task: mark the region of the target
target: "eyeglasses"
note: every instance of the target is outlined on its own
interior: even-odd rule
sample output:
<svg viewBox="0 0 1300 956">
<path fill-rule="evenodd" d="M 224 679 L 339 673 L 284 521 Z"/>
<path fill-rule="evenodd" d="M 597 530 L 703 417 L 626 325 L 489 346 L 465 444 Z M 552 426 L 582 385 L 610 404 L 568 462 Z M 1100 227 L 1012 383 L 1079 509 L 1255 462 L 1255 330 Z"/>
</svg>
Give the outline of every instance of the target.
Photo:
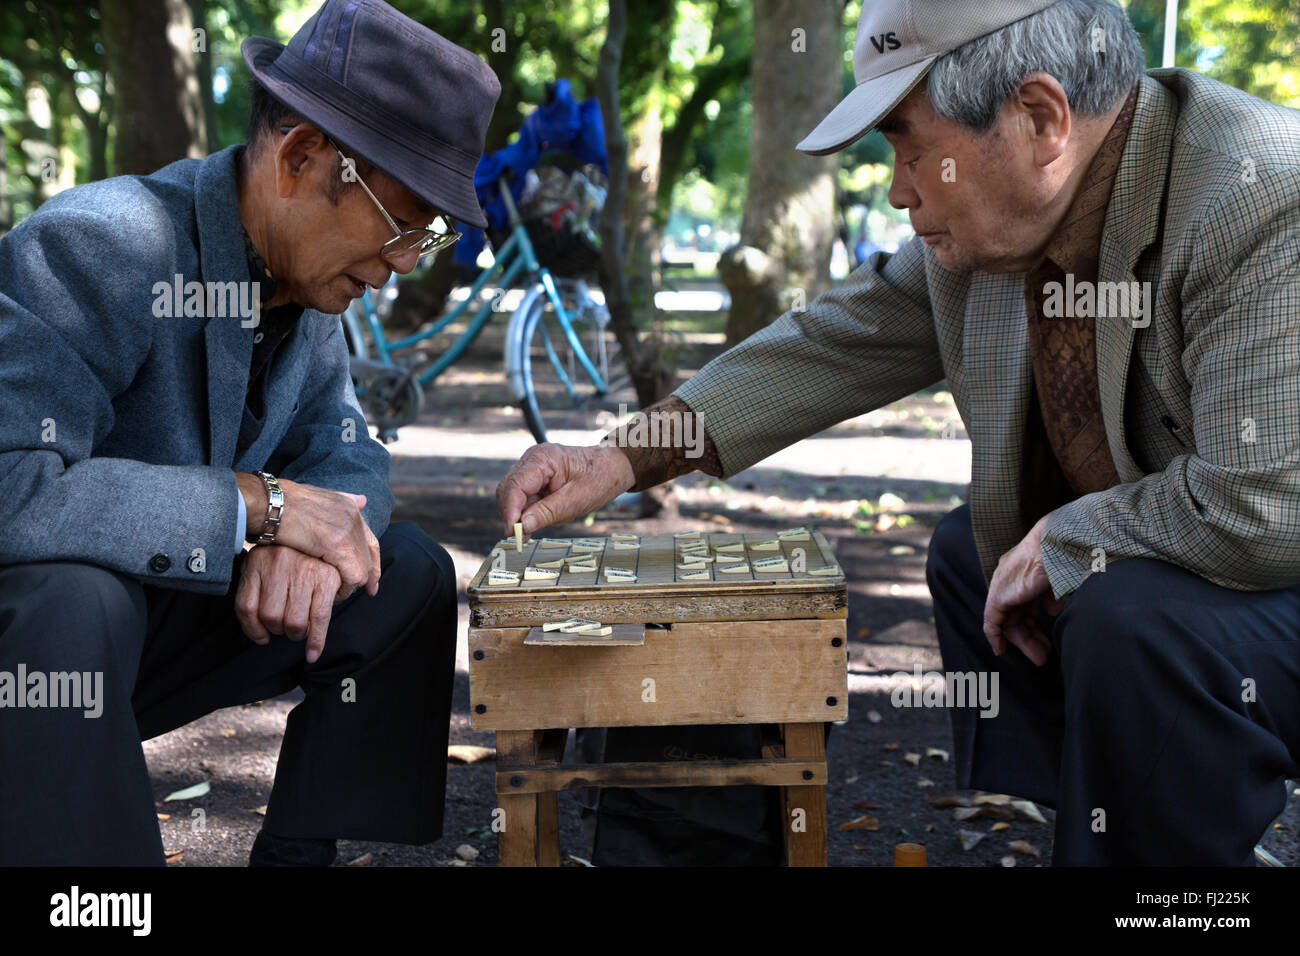
<svg viewBox="0 0 1300 956">
<path fill-rule="evenodd" d="M 396 235 L 381 247 L 380 257 L 390 260 L 408 255 L 414 251 L 420 259 L 447 248 L 459 240 L 462 234 L 450 228 L 448 217 L 441 214 L 435 219 L 447 228 L 441 231 L 426 227 L 406 230 L 400 229 L 355 169 L 354 161 L 344 155 L 337 145 L 327 137 L 328 141 L 338 155 L 345 171 L 343 175 L 347 182 L 347 170 L 351 170 L 351 178 L 360 184 Z M 280 126 L 280 133 L 289 133 L 294 126 Z"/>
</svg>

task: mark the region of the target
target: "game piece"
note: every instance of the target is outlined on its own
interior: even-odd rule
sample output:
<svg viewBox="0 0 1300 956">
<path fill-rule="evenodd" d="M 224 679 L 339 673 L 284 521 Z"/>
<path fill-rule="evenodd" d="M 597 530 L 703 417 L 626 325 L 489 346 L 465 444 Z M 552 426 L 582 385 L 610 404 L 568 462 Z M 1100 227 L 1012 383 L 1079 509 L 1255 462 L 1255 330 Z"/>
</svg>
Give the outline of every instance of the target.
<svg viewBox="0 0 1300 956">
<path fill-rule="evenodd" d="M 538 547 L 544 549 L 569 548 L 570 541 L 559 539 L 543 538 L 538 540 Z"/>
<path fill-rule="evenodd" d="M 554 580 L 558 579 L 560 571 L 548 569 L 530 566 L 525 568 L 523 576 L 523 580 Z"/>
<path fill-rule="evenodd" d="M 634 570 L 606 566 L 604 570 L 608 581 L 622 583 L 630 583 L 635 581 L 637 576 Z"/>
<path fill-rule="evenodd" d="M 521 522 L 514 522 L 515 543 L 516 553 L 522 553 L 523 549 L 523 526 Z"/>
<path fill-rule="evenodd" d="M 696 562 L 682 563 L 677 565 L 678 569 L 684 571 L 698 571 L 707 569 L 707 565 L 701 561 L 694 561 Z"/>
<path fill-rule="evenodd" d="M 488 585 L 514 585 L 519 583 L 519 577 L 517 573 L 503 570 L 493 569 L 489 572 Z"/>
<path fill-rule="evenodd" d="M 736 542 L 727 544 L 715 545 L 713 550 L 717 553 L 743 553 L 745 549 L 745 542 Z"/>
<path fill-rule="evenodd" d="M 806 527 L 802 527 L 778 531 L 778 539 L 783 540 L 795 541 L 802 540 L 810 540 L 810 535 Z"/>
<path fill-rule="evenodd" d="M 752 567 L 755 572 L 789 572 L 789 566 L 784 556 L 780 555 L 772 557 L 755 560 L 752 563 Z"/>
<path fill-rule="evenodd" d="M 779 542 L 775 539 L 770 539 L 764 541 L 752 543 L 748 546 L 751 552 L 760 552 L 775 551 L 779 550 Z"/>
<path fill-rule="evenodd" d="M 693 530 L 674 533 L 673 537 L 678 540 L 683 539 L 689 539 L 693 538 L 698 539 L 701 533 L 697 530 Z"/>
<path fill-rule="evenodd" d="M 701 570 L 691 570 L 681 571 L 678 576 L 678 579 L 684 581 L 700 581 L 711 580 L 711 576 L 706 568 Z"/>
<path fill-rule="evenodd" d="M 823 567 L 809 569 L 806 573 L 810 575 L 819 576 L 832 576 L 842 573 L 838 565 L 830 565 Z"/>
<path fill-rule="evenodd" d="M 583 539 L 577 539 L 571 542 L 571 546 L 574 551 L 581 552 L 599 552 L 605 550 L 605 543 L 603 538 L 585 538 Z"/>
<path fill-rule="evenodd" d="M 730 564 L 718 567 L 718 570 L 723 573 L 740 573 L 747 572 L 749 569 L 748 565 L 744 563 L 738 564 Z"/>
<path fill-rule="evenodd" d="M 558 559 L 551 561 L 537 561 L 534 566 L 538 568 L 553 570 L 563 569 L 564 559 Z"/>
<path fill-rule="evenodd" d="M 639 536 L 634 534 L 614 532 L 609 536 L 612 541 L 639 541 Z"/>
<path fill-rule="evenodd" d="M 719 564 L 726 564 L 743 562 L 744 558 L 740 555 L 718 554 L 714 560 Z"/>
</svg>

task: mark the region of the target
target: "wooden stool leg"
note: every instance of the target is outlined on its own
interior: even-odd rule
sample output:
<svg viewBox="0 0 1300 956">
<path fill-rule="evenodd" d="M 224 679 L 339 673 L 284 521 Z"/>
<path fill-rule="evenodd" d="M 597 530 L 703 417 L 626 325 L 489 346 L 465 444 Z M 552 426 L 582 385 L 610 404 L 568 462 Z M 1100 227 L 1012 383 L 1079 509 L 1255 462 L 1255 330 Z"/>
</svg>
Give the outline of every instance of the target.
<svg viewBox="0 0 1300 956">
<path fill-rule="evenodd" d="M 825 790 L 821 785 L 783 787 L 783 797 L 786 861 L 788 866 L 827 866 L 827 850 Z M 825 755 L 824 723 L 783 724 L 785 757 L 809 760 L 823 760 Z"/>
<path fill-rule="evenodd" d="M 502 793 L 498 786 L 497 795 L 498 807 L 504 811 L 504 827 L 498 834 L 499 865 L 513 867 L 530 867 L 538 865 L 538 793 L 520 794 Z M 537 744 L 540 733 L 532 731 L 496 731 L 497 766 L 531 766 L 537 762 Z"/>
<path fill-rule="evenodd" d="M 561 863 L 558 827 L 558 794 L 554 791 L 537 794 L 537 819 L 538 823 L 537 862 L 539 866 L 558 867 Z M 568 728 L 547 730 L 541 733 L 537 751 L 539 764 L 562 764 L 568 733 Z"/>
</svg>

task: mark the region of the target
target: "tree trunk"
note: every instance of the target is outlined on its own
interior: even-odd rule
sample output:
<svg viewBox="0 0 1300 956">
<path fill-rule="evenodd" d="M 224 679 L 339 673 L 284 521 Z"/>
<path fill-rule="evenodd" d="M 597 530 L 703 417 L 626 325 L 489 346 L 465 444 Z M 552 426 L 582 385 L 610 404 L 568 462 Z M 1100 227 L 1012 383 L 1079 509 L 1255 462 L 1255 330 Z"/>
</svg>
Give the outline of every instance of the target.
<svg viewBox="0 0 1300 956">
<path fill-rule="evenodd" d="M 670 391 L 675 377 L 665 369 L 661 335 L 640 336 L 639 328 L 652 324 L 654 316 L 653 267 L 645 252 L 656 231 L 650 221 L 657 181 L 660 126 L 657 109 L 652 107 L 638 125 L 637 159 L 629 165 L 629 145 L 620 113 L 619 75 L 627 29 L 627 0 L 610 0 L 606 34 L 600 55 L 596 85 L 604 125 L 610 170 L 609 185 L 601 221 L 601 283 L 614 330 L 640 405 L 646 407 Z M 676 504 L 670 490 L 662 486 L 642 494 L 642 516 L 650 516 Z"/>
<path fill-rule="evenodd" d="M 101 7 L 106 65 L 114 86 L 115 125 L 114 168 L 118 174 L 146 174 L 185 156 L 200 158 L 206 154 L 206 134 L 194 54 L 191 15 L 187 0 L 103 0 Z"/>
<path fill-rule="evenodd" d="M 727 325 L 727 343 L 732 346 L 773 321 L 789 308 L 801 308 L 827 286 L 831 248 L 834 236 L 833 219 L 835 155 L 816 157 L 796 152 L 795 145 L 836 105 L 840 93 L 843 2 L 839 0 L 754 0 L 753 109 L 749 179 L 739 245 L 725 251 L 718 267 L 732 298 Z"/>
</svg>

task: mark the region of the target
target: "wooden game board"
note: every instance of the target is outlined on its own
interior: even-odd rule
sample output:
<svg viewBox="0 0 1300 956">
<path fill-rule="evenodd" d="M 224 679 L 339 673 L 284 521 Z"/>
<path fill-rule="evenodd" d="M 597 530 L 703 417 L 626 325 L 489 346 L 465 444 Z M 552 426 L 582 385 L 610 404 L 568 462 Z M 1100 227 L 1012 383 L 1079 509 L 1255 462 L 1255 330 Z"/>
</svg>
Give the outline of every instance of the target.
<svg viewBox="0 0 1300 956">
<path fill-rule="evenodd" d="M 845 580 L 842 572 L 829 576 L 809 575 L 808 570 L 837 565 L 832 549 L 822 534 L 813 530 L 807 540 L 779 540 L 776 551 L 752 552 L 749 545 L 778 537 L 774 533 L 703 533 L 696 540 L 706 543 L 712 556 L 716 547 L 744 543 L 745 572 L 722 572 L 717 561 L 706 564 L 707 580 L 687 580 L 677 566 L 689 560 L 680 556 L 684 539 L 669 535 L 641 536 L 638 549 L 615 549 L 615 542 L 605 537 L 603 550 L 594 552 L 596 571 L 573 571 L 566 564 L 555 580 L 523 580 L 524 568 L 581 553 L 568 548 L 542 548 L 538 538 L 525 542 L 522 554 L 516 551 L 514 539 L 502 539 L 471 580 L 468 589 L 473 627 L 538 625 L 559 615 L 584 617 L 608 623 L 731 620 L 757 617 L 771 619 L 845 616 Z M 782 555 L 793 569 L 797 549 L 802 549 L 806 570 L 762 571 L 753 569 L 753 560 Z M 487 578 L 494 564 L 519 575 L 518 583 L 490 585 Z M 604 573 L 607 566 L 635 571 L 636 581 L 610 581 Z"/>
</svg>

